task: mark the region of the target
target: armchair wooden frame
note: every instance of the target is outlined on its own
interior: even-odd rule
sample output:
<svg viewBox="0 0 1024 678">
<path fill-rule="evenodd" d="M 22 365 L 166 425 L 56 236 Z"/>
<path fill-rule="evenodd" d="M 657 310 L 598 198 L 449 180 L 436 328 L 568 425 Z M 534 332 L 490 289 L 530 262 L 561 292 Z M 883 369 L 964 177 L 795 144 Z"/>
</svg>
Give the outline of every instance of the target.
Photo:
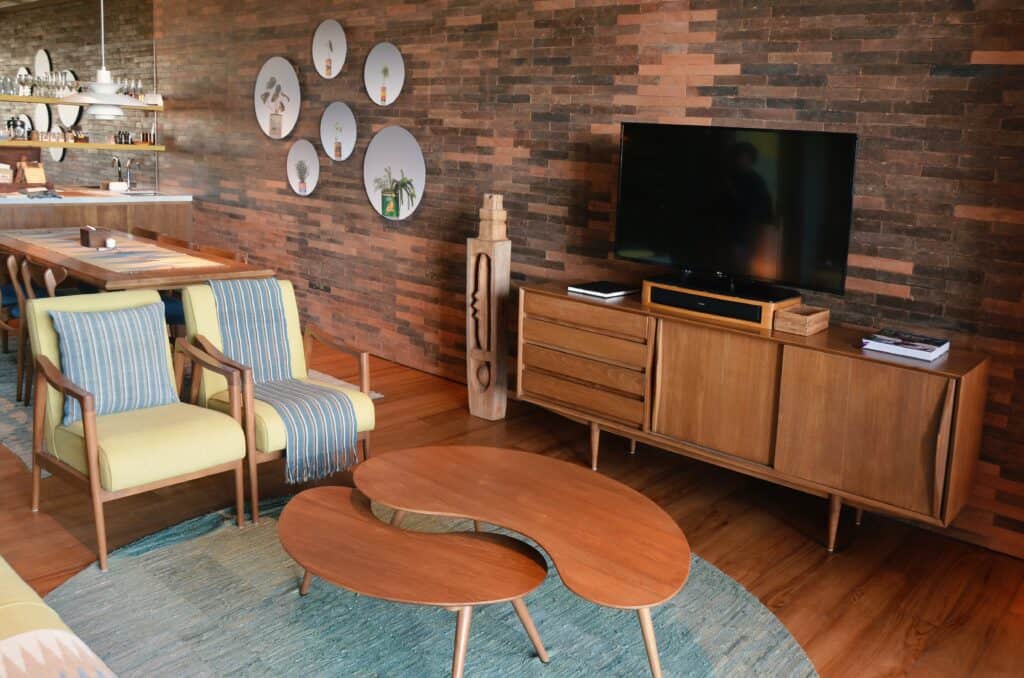
<svg viewBox="0 0 1024 678">
<path fill-rule="evenodd" d="M 268 452 L 259 452 L 255 446 L 255 436 L 254 383 L 251 367 L 231 359 L 225 355 L 208 339 L 202 335 L 196 335 L 194 339 L 196 343 L 203 351 L 241 374 L 242 392 L 242 414 L 246 440 L 246 455 L 249 474 L 252 509 L 252 520 L 254 524 L 259 522 L 258 465 L 283 458 L 286 450 L 284 449 Z M 360 391 L 369 396 L 371 392 L 370 385 L 370 377 L 369 352 L 341 344 L 327 337 L 323 331 L 308 324 L 303 334 L 303 346 L 307 366 L 309 363 L 314 342 L 319 342 L 336 351 L 356 356 L 359 360 Z M 363 432 L 358 435 L 357 439 L 362 447 L 363 459 L 368 459 L 370 454 L 370 432 Z M 193 394 L 197 393 L 199 381 L 193 379 Z"/>
<path fill-rule="evenodd" d="M 39 512 L 41 471 L 45 469 L 74 483 L 87 486 L 91 497 L 97 540 L 99 566 L 102 571 L 108 571 L 108 560 L 104 508 L 107 502 L 225 472 L 233 472 L 238 526 L 244 526 L 244 471 L 243 460 L 219 464 L 199 471 L 116 491 L 108 491 L 101 486 L 99 464 L 99 443 L 97 434 L 94 395 L 69 380 L 46 356 L 37 356 L 35 382 L 37 396 L 34 403 L 33 424 L 32 511 Z M 46 388 L 49 384 L 65 396 L 76 399 L 81 404 L 88 473 L 83 473 L 45 451 Z M 181 392 L 185 363 L 191 361 L 196 379 L 204 368 L 225 377 L 228 381 L 230 416 L 241 425 L 241 403 L 240 376 L 237 370 L 223 364 L 180 338 L 175 344 L 174 370 L 178 388 Z"/>
</svg>

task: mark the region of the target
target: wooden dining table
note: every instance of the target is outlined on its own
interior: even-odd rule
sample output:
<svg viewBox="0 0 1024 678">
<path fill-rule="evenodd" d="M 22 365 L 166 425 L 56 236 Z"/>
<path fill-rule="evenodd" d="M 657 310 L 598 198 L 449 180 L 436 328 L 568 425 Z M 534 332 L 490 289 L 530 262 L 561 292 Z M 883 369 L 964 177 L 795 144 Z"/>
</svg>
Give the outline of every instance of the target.
<svg viewBox="0 0 1024 678">
<path fill-rule="evenodd" d="M 145 289 L 171 290 L 216 279 L 266 278 L 276 275 L 273 270 L 172 244 L 140 237 L 129 233 L 112 231 L 110 236 L 116 240 L 116 247 L 108 249 L 96 249 L 80 245 L 80 229 L 76 228 L 0 230 L 0 250 L 21 257 L 43 268 L 64 269 L 69 277 L 89 284 L 102 291 Z"/>
</svg>

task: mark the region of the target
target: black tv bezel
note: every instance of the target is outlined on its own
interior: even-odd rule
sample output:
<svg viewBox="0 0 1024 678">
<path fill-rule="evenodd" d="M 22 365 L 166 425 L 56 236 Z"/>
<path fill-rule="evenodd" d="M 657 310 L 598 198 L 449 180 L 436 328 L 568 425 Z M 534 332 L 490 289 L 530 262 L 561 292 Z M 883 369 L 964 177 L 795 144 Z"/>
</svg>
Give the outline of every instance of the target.
<svg viewBox="0 0 1024 678">
<path fill-rule="evenodd" d="M 734 281 L 790 287 L 840 296 L 845 295 L 848 272 L 848 262 L 851 238 L 853 233 L 854 189 L 857 171 L 857 157 L 859 145 L 859 134 L 852 132 L 842 132 L 809 129 L 805 130 L 779 129 L 768 127 L 748 127 L 724 125 L 711 125 L 710 127 L 730 130 L 763 132 L 767 131 L 786 134 L 829 134 L 853 137 L 853 157 L 854 163 L 850 184 L 850 222 L 847 229 L 846 245 L 841 267 L 840 290 L 801 286 L 798 282 L 780 279 L 768 279 L 717 271 L 714 271 L 675 265 L 687 274 L 696 274 L 712 278 L 724 276 Z M 613 256 L 617 259 L 671 268 L 673 265 L 649 259 L 623 256 L 619 254 L 618 245 L 620 240 L 621 216 L 621 201 L 625 131 L 627 127 L 643 127 L 652 128 L 681 127 L 706 128 L 710 126 L 681 123 L 666 123 L 631 121 L 622 121 L 620 125 L 618 172 L 616 183 L 615 238 L 613 245 Z"/>
</svg>

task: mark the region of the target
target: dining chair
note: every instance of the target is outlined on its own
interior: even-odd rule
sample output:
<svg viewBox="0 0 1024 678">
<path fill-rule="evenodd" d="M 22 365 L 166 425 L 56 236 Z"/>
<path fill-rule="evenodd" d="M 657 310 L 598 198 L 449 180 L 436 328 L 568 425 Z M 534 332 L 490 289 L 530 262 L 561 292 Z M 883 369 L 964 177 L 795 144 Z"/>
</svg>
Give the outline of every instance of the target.
<svg viewBox="0 0 1024 678">
<path fill-rule="evenodd" d="M 291 364 L 286 367 L 292 378 L 340 391 L 349 397 L 355 413 L 357 437 L 364 459 L 370 455 L 370 435 L 375 427 L 375 408 L 370 393 L 369 353 L 334 342 L 318 329 L 309 325 L 302 333 L 294 290 L 290 281 L 278 280 L 286 321 L 287 340 Z M 259 514 L 258 465 L 283 458 L 287 451 L 287 429 L 281 416 L 269 403 L 255 398 L 255 386 L 252 366 L 244 364 L 224 354 L 224 342 L 219 321 L 217 300 L 210 285 L 187 286 L 182 293 L 186 322 L 186 336 L 202 350 L 223 363 L 240 371 L 242 379 L 243 423 L 246 434 L 246 454 L 250 486 L 253 523 L 258 522 Z M 314 342 L 320 342 L 336 350 L 359 357 L 360 388 L 348 387 L 310 377 L 307 367 Z M 206 373 L 193 383 L 199 403 L 223 411 L 227 407 L 225 381 L 216 374 Z"/>
<path fill-rule="evenodd" d="M 94 516 L 100 570 L 108 570 L 104 505 L 111 501 L 221 473 L 233 472 L 238 527 L 244 524 L 244 461 L 246 446 L 241 421 L 241 374 L 181 339 L 176 343 L 173 356 L 167 340 L 159 294 L 150 290 L 33 299 L 27 303 L 26 317 L 36 369 L 36 396 L 33 417 L 32 511 L 39 511 L 41 470 L 45 469 L 89 490 Z M 226 413 L 180 401 L 186 362 L 198 379 L 210 372 L 218 375 L 225 387 Z"/>
<path fill-rule="evenodd" d="M 233 260 L 242 263 L 248 263 L 249 258 L 247 253 L 240 251 L 236 251 L 211 245 L 199 244 L 194 247 L 200 253 L 210 254 L 225 259 Z"/>
<path fill-rule="evenodd" d="M 43 294 L 49 297 L 56 296 L 58 285 L 67 279 L 67 271 L 62 268 L 53 269 L 37 266 L 24 259 L 20 260 L 13 255 L 9 255 L 6 262 L 8 275 L 17 301 L 18 331 L 16 400 L 23 400 L 24 405 L 28 406 L 31 400 L 33 365 L 30 355 L 30 342 L 27 325 L 24 320 L 27 301 Z"/>
</svg>

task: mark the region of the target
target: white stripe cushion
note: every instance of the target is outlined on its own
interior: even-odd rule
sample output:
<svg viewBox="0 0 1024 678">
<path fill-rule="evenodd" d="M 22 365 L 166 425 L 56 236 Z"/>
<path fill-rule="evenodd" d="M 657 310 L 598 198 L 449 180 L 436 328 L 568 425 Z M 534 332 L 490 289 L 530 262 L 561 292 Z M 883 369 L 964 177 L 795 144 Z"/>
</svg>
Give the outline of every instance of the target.
<svg viewBox="0 0 1024 678">
<path fill-rule="evenodd" d="M 167 334 L 163 303 L 112 311 L 90 312 L 50 312 L 54 327 L 60 338 L 60 353 L 63 373 L 73 382 L 93 394 L 97 416 L 176 403 L 179 399 L 167 367 Z M 82 414 L 79 402 L 71 397 L 64 399 L 64 426 L 82 419 Z"/>
</svg>

